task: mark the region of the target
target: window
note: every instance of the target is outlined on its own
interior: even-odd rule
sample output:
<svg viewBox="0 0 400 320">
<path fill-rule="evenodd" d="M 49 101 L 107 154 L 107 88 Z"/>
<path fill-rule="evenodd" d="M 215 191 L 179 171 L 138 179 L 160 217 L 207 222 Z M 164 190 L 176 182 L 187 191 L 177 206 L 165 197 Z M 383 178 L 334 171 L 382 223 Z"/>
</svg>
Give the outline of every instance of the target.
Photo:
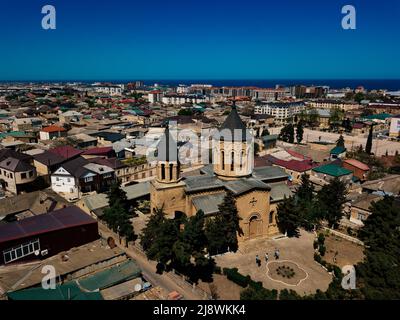
<svg viewBox="0 0 400 320">
<path fill-rule="evenodd" d="M 93 177 L 86 177 L 84 180 L 85 182 L 89 182 L 93 181 Z"/>
<path fill-rule="evenodd" d="M 225 170 L 225 155 L 224 151 L 221 152 L 222 166 L 222 170 Z"/>
<path fill-rule="evenodd" d="M 165 178 L 165 164 L 162 164 L 161 167 L 161 179 L 164 180 Z"/>
<path fill-rule="evenodd" d="M 71 180 L 70 178 L 67 178 L 67 181 L 68 183 L 72 181 Z"/>
<path fill-rule="evenodd" d="M 16 260 L 18 260 L 26 256 L 33 254 L 35 251 L 40 250 L 40 244 L 39 239 L 37 239 L 32 241 L 13 248 L 3 251 L 3 255 L 5 264 L 7 264 Z"/>
<path fill-rule="evenodd" d="M 269 222 L 270 224 L 273 223 L 273 211 L 271 211 L 269 215 Z"/>
<path fill-rule="evenodd" d="M 170 164 L 169 167 L 169 180 L 172 180 L 173 178 L 173 164 Z"/>
<path fill-rule="evenodd" d="M 231 155 L 231 171 L 235 170 L 234 169 L 234 152 L 232 152 Z"/>
<path fill-rule="evenodd" d="M 21 179 L 26 179 L 27 178 L 27 174 L 25 173 L 21 173 Z"/>
</svg>

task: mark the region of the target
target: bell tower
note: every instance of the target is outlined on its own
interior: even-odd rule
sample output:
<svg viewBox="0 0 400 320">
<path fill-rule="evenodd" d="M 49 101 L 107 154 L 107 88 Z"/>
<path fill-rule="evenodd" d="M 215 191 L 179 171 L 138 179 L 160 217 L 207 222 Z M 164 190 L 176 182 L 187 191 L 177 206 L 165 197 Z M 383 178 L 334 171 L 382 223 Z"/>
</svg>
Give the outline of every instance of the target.
<svg viewBox="0 0 400 320">
<path fill-rule="evenodd" d="M 173 137 L 173 135 L 170 131 L 169 127 L 167 126 L 164 134 L 159 143 L 157 150 L 157 174 L 156 178 L 159 183 L 174 183 L 180 180 L 180 165 L 178 157 L 178 148 L 176 140 Z"/>
<path fill-rule="evenodd" d="M 218 131 L 213 140 L 213 163 L 214 173 L 224 179 L 232 179 L 242 177 L 250 176 L 252 173 L 254 159 L 253 158 L 254 138 L 241 119 L 238 113 L 234 98 L 231 111 Z"/>
</svg>

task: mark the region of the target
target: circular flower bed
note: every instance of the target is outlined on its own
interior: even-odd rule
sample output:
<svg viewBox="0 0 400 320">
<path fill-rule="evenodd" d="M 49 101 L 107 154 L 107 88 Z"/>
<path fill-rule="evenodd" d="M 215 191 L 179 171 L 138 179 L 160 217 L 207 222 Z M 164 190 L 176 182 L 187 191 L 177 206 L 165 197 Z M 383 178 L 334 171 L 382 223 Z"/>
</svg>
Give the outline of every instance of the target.
<svg viewBox="0 0 400 320">
<path fill-rule="evenodd" d="M 288 278 L 289 279 L 294 277 L 296 273 L 295 273 L 294 269 L 286 265 L 281 265 L 276 268 L 276 273 L 280 276 L 284 278 Z"/>
</svg>

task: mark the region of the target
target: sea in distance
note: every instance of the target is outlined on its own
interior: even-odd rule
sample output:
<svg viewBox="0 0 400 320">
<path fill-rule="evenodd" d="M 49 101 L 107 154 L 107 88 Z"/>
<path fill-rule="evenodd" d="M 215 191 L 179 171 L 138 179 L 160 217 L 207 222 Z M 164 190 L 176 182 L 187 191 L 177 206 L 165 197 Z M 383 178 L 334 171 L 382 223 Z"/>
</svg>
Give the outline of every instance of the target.
<svg viewBox="0 0 400 320">
<path fill-rule="evenodd" d="M 385 89 L 391 91 L 396 91 L 400 90 L 400 79 L 303 79 L 297 79 L 293 80 L 289 79 L 234 79 L 222 79 L 218 80 L 214 79 L 169 79 L 171 80 L 165 79 L 144 79 L 143 82 L 147 85 L 155 85 L 153 84 L 176 86 L 182 84 L 182 85 L 201 84 L 209 84 L 217 87 L 228 86 L 236 87 L 240 86 L 244 86 L 266 88 L 272 88 L 277 85 L 288 86 L 300 85 L 315 86 L 327 86 L 333 89 L 351 88 L 354 89 L 361 86 L 368 90 L 378 89 Z M 0 81 L 0 83 L 52 83 L 69 83 L 73 82 L 88 83 L 100 82 L 127 83 L 141 79 L 134 78 L 128 80 L 114 79 L 72 80 L 74 79 L 56 80 L 31 80 L 9 81 Z"/>
</svg>

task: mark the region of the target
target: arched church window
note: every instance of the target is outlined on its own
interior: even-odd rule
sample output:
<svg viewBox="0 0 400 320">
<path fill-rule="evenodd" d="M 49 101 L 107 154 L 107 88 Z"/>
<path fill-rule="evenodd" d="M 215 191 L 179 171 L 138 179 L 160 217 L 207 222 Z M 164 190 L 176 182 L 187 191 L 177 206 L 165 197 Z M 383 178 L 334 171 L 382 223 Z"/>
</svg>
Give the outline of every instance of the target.
<svg viewBox="0 0 400 320">
<path fill-rule="evenodd" d="M 243 166 L 243 161 L 244 153 L 242 150 L 240 158 L 240 170 L 242 170 Z"/>
<path fill-rule="evenodd" d="M 231 155 L 231 171 L 234 171 L 234 152 L 232 152 Z"/>
<path fill-rule="evenodd" d="M 221 152 L 222 166 L 222 170 L 225 170 L 225 155 L 224 151 Z"/>
<path fill-rule="evenodd" d="M 170 164 L 169 167 L 169 180 L 172 180 L 173 178 L 173 164 Z"/>
<path fill-rule="evenodd" d="M 165 178 L 165 164 L 161 164 L 161 179 L 164 180 Z"/>
</svg>

